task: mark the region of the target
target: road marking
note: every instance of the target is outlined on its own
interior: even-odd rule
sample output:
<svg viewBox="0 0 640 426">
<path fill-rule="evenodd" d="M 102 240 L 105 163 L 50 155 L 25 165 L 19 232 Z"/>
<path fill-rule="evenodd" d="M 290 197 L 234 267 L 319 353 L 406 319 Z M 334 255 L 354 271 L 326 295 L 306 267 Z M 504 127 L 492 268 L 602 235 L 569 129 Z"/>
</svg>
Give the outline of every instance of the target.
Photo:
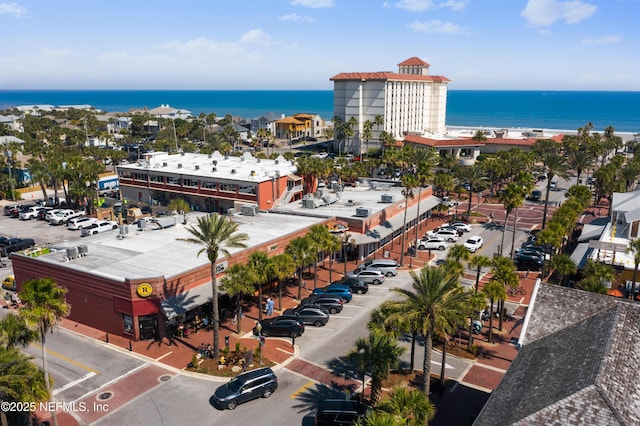
<svg viewBox="0 0 640 426">
<path fill-rule="evenodd" d="M 124 373 L 105 383 L 96 389 L 91 390 L 86 393 L 78 398 L 73 402 L 80 401 L 92 394 L 96 394 L 101 390 L 131 375 L 140 370 L 149 366 L 149 363 L 144 363 Z"/>
<path fill-rule="evenodd" d="M 82 369 L 86 370 L 95 374 L 99 374 L 99 372 L 92 368 L 61 354 L 49 349 L 45 349 L 47 353 L 70 364 Z M 31 346 L 38 348 L 41 352 L 42 346 L 37 343 L 33 343 Z"/>
<path fill-rule="evenodd" d="M 173 351 L 169 351 L 169 352 L 155 359 L 155 361 L 159 361 L 165 357 L 173 353 L 171 352 Z"/>
<path fill-rule="evenodd" d="M 439 366 L 443 365 L 440 362 L 433 360 L 432 359 L 431 363 Z M 455 369 L 455 368 L 447 363 L 445 363 L 445 369 Z"/>
<path fill-rule="evenodd" d="M 290 398 L 294 399 L 297 398 L 297 397 L 308 389 L 316 383 L 313 381 L 312 381 L 307 382 L 307 383 L 290 395 Z"/>
<path fill-rule="evenodd" d="M 70 382 L 60 388 L 56 389 L 53 390 L 53 395 L 55 395 L 68 389 L 92 377 L 96 376 L 96 372 L 90 372 L 76 380 Z"/>
</svg>

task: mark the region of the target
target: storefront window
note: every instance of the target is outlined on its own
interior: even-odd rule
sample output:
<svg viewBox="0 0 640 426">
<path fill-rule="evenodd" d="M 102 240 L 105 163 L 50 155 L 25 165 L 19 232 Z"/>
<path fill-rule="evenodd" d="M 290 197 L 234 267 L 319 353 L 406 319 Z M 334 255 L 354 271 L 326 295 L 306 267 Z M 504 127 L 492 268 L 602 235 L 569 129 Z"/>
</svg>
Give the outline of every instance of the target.
<svg viewBox="0 0 640 426">
<path fill-rule="evenodd" d="M 123 314 L 124 332 L 127 333 L 133 333 L 133 320 L 132 316 L 125 314 Z"/>
</svg>

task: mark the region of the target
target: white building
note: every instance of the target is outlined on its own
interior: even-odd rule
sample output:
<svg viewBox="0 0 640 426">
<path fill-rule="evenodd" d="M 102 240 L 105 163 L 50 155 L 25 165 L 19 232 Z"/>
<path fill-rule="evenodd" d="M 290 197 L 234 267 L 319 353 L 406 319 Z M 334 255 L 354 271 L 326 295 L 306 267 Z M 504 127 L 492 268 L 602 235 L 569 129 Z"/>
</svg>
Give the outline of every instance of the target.
<svg viewBox="0 0 640 426">
<path fill-rule="evenodd" d="M 341 73 L 330 78 L 334 83 L 334 115 L 347 122 L 353 117 L 357 118 L 358 125 L 354 132 L 351 151 L 362 152 L 364 123 L 368 121 L 373 122 L 376 116 L 380 115 L 385 123 L 379 128 L 373 124 L 371 141 L 377 141 L 379 131 L 385 131 L 391 134 L 398 140 L 409 134 L 425 135 L 445 133 L 447 86 L 450 80 L 446 77 L 429 75 L 429 64 L 415 56 L 398 64 L 398 73 L 388 72 L 361 72 Z"/>
</svg>

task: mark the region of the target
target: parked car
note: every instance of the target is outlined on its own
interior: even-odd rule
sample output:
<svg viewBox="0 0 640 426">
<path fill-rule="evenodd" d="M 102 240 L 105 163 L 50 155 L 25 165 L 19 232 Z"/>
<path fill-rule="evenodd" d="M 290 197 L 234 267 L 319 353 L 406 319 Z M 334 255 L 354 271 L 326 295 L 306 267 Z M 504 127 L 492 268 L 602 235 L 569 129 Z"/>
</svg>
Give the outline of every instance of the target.
<svg viewBox="0 0 640 426">
<path fill-rule="evenodd" d="M 3 257 L 9 257 L 12 253 L 27 249 L 35 246 L 35 240 L 28 238 L 23 239 L 21 238 L 13 238 L 6 240 L 6 244 L 5 244 L 0 247 L 0 255 Z"/>
<path fill-rule="evenodd" d="M 541 200 L 542 196 L 542 191 L 538 190 L 533 190 L 530 195 L 530 196 L 526 198 L 530 201 L 538 202 Z"/>
<path fill-rule="evenodd" d="M 352 278 L 344 277 L 343 279 L 331 282 L 331 285 L 345 285 L 350 287 L 352 293 L 361 294 L 366 294 L 368 291 L 368 284 L 361 280 Z"/>
<path fill-rule="evenodd" d="M 470 232 L 471 230 L 471 225 L 468 223 L 460 221 L 455 221 L 457 222 L 451 222 L 448 226 L 455 228 L 464 232 Z"/>
<path fill-rule="evenodd" d="M 4 215 L 11 216 L 12 212 L 16 211 L 20 212 L 26 205 L 22 203 L 17 203 L 19 204 L 14 204 L 5 206 L 4 209 Z"/>
<path fill-rule="evenodd" d="M 17 206 L 9 210 L 9 216 L 12 218 L 19 218 L 21 213 L 26 211 L 31 207 L 35 205 L 20 205 L 18 208 Z"/>
<path fill-rule="evenodd" d="M 38 211 L 43 207 L 39 206 L 34 206 L 29 206 L 25 209 L 21 210 L 19 214 L 19 218 L 22 220 L 29 220 L 34 219 L 37 217 Z"/>
<path fill-rule="evenodd" d="M 447 230 L 450 231 L 454 231 L 458 236 L 459 237 L 463 235 L 464 231 L 460 229 L 447 224 L 444 224 L 439 227 L 433 230 L 436 232 Z"/>
<path fill-rule="evenodd" d="M 385 276 L 390 277 L 398 275 L 398 264 L 396 260 L 388 259 L 370 259 L 359 265 L 358 265 L 357 269 L 375 269 L 381 271 Z"/>
<path fill-rule="evenodd" d="M 451 243 L 456 242 L 458 242 L 457 241 L 459 237 L 457 230 L 442 229 L 440 230 L 428 231 L 426 235 L 426 237 L 438 236 L 442 237 L 447 241 Z"/>
<path fill-rule="evenodd" d="M 455 207 L 459 205 L 459 202 L 450 198 L 446 196 L 442 198 L 442 204 L 448 207 Z"/>
<path fill-rule="evenodd" d="M 260 397 L 269 398 L 278 387 L 278 381 L 276 376 L 269 366 L 252 370 L 242 373 L 235 377 L 225 384 L 217 388 L 213 397 L 215 404 L 222 409 L 235 409 L 237 405 Z"/>
<path fill-rule="evenodd" d="M 383 283 L 386 277 L 380 270 L 368 268 L 369 269 L 361 269 L 359 268 L 352 271 L 348 271 L 346 275 L 347 278 L 352 278 L 361 280 L 369 284 L 379 285 Z"/>
<path fill-rule="evenodd" d="M 16 289 L 15 279 L 14 275 L 9 275 L 3 280 L 2 284 L 2 288 L 9 290 L 15 291 Z"/>
<path fill-rule="evenodd" d="M 258 335 L 260 334 L 265 337 L 271 336 L 286 337 L 296 337 L 301 336 L 304 332 L 305 327 L 302 321 L 296 318 L 279 316 L 274 318 L 264 319 L 259 323 L 262 325 L 259 333 L 257 327 L 253 327 L 253 334 Z"/>
<path fill-rule="evenodd" d="M 119 228 L 117 222 L 113 221 L 100 221 L 82 229 L 81 230 L 81 236 L 85 236 L 94 235 Z"/>
<path fill-rule="evenodd" d="M 77 212 L 73 210 L 68 209 L 64 209 L 59 211 L 50 218 L 49 224 L 54 226 L 61 225 L 67 223 L 71 219 L 85 215 L 83 211 Z"/>
<path fill-rule="evenodd" d="M 283 317 L 291 316 L 300 320 L 306 325 L 313 325 L 317 327 L 324 326 L 329 320 L 329 314 L 327 310 L 319 306 L 315 307 L 308 305 L 303 305 L 296 308 L 286 309 L 283 313 Z"/>
<path fill-rule="evenodd" d="M 513 260 L 516 265 L 519 269 L 530 269 L 536 270 L 542 267 L 544 263 L 544 259 L 540 256 L 533 255 L 529 254 L 515 254 Z"/>
<path fill-rule="evenodd" d="M 45 221 L 49 222 L 55 214 L 61 210 L 62 209 L 51 209 L 47 211 L 45 217 Z"/>
<path fill-rule="evenodd" d="M 517 255 L 523 254 L 542 257 L 545 261 L 550 259 L 550 255 L 549 254 L 537 249 L 531 248 L 533 246 L 531 246 L 523 248 L 517 249 L 515 251 L 516 256 Z"/>
<path fill-rule="evenodd" d="M 301 300 L 300 305 L 309 305 L 309 304 L 321 306 L 325 308 L 330 314 L 334 314 L 339 313 L 343 310 L 344 302 L 342 302 L 338 296 L 332 295 L 328 295 L 312 294 L 307 297 Z"/>
<path fill-rule="evenodd" d="M 474 253 L 481 248 L 482 248 L 483 244 L 483 238 L 479 236 L 472 236 L 467 239 L 463 245 L 464 247 L 472 253 Z"/>
<path fill-rule="evenodd" d="M 362 421 L 371 410 L 369 406 L 357 400 L 337 399 L 327 399 L 319 402 L 315 417 L 315 426 L 353 425 L 358 423 L 358 421 Z"/>
<path fill-rule="evenodd" d="M 353 296 L 351 290 L 348 286 L 342 285 L 330 285 L 328 286 L 314 289 L 312 294 L 327 295 L 334 295 L 339 297 L 341 301 L 347 303 L 351 301 Z"/>
<path fill-rule="evenodd" d="M 84 216 L 80 217 L 72 218 L 67 223 L 67 228 L 71 230 L 77 230 L 85 228 L 90 226 L 99 221 L 95 218 Z"/>
<path fill-rule="evenodd" d="M 446 249 L 448 245 L 447 241 L 442 237 L 438 236 L 434 236 L 419 241 L 417 248 L 421 250 L 438 250 L 442 251 Z"/>
</svg>

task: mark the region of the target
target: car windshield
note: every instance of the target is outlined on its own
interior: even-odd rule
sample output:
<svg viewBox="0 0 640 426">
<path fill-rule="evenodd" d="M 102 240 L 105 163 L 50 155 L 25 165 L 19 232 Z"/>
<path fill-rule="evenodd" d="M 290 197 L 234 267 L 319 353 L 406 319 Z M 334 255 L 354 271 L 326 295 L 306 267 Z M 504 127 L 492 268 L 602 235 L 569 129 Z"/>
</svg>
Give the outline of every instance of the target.
<svg viewBox="0 0 640 426">
<path fill-rule="evenodd" d="M 243 385 L 244 384 L 244 380 L 239 377 L 235 377 L 237 378 L 232 379 L 228 384 L 229 389 L 233 392 L 238 392 Z"/>
</svg>

